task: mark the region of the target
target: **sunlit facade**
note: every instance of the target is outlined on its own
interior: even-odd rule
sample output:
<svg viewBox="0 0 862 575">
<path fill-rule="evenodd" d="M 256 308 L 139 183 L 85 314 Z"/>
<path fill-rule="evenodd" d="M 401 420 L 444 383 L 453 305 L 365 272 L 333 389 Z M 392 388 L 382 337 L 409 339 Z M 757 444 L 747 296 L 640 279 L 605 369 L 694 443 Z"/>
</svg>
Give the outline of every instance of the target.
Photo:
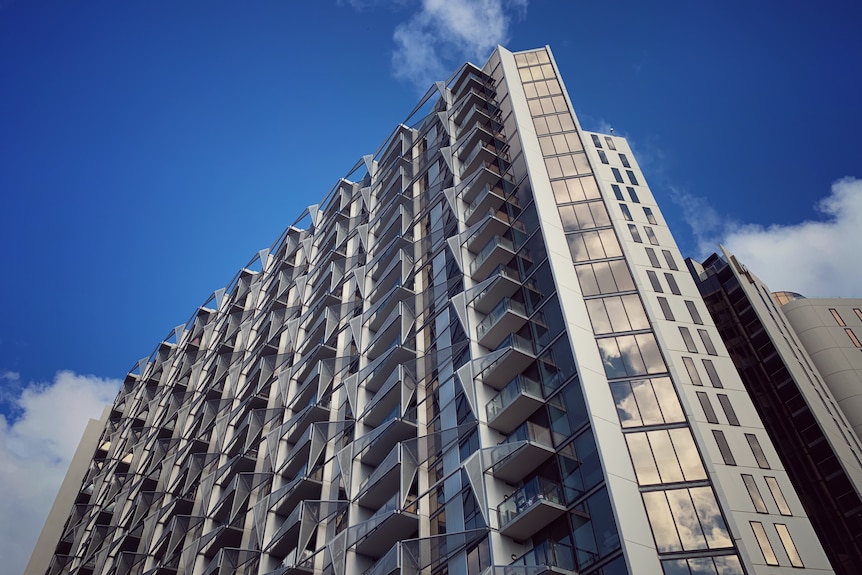
<svg viewBox="0 0 862 575">
<path fill-rule="evenodd" d="M 481 69 L 467 63 L 447 81 L 438 83 L 375 153 L 362 158 L 350 173 L 181 325 L 128 375 L 74 493 L 73 505 L 55 546 L 31 562 L 32 573 L 206 575 L 217 573 L 371 575 L 402 574 L 684 574 L 829 573 L 833 572 L 624 138 L 582 131 L 548 49 L 514 53 L 499 47 Z"/>
</svg>

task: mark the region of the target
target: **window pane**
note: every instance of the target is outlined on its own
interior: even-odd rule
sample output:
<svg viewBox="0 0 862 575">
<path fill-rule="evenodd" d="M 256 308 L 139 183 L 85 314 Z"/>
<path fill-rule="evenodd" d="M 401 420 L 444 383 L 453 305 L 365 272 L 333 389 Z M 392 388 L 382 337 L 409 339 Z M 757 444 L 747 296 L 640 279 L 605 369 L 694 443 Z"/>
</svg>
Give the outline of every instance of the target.
<svg viewBox="0 0 862 575">
<path fill-rule="evenodd" d="M 606 136 L 605 137 L 605 141 L 609 149 L 613 150 L 617 150 L 614 142 L 610 137 Z"/>
<path fill-rule="evenodd" d="M 744 434 L 748 442 L 759 467 L 766 469 L 770 468 L 769 464 L 764 453 L 757 437 L 753 434 Z"/>
<path fill-rule="evenodd" d="M 651 209 L 646 207 L 644 207 L 644 213 L 646 218 L 648 222 L 654 225 L 657 225 L 656 219 Z"/>
<path fill-rule="evenodd" d="M 727 465 L 735 466 L 736 464 L 735 459 L 725 437 L 724 433 L 722 431 L 713 429 L 712 432 L 715 440 L 723 459 L 724 463 Z"/>
<path fill-rule="evenodd" d="M 620 153 L 619 156 L 621 162 L 623 166 L 627 168 L 631 167 L 629 162 L 625 154 Z"/>
<path fill-rule="evenodd" d="M 627 373 L 615 338 L 597 339 L 597 341 L 605 370 L 608 378 L 621 378 L 626 377 Z"/>
<path fill-rule="evenodd" d="M 584 265 L 575 267 L 582 293 L 586 296 L 598 295 L 599 291 L 599 287 L 592 266 L 588 265 Z"/>
<path fill-rule="evenodd" d="M 618 291 L 630 291 L 635 289 L 634 282 L 630 272 L 624 260 L 618 260 L 610 262 L 609 263 L 610 268 L 617 286 Z"/>
<path fill-rule="evenodd" d="M 662 482 L 650 446 L 646 433 L 629 433 L 625 435 L 629 451 L 636 474 L 639 485 L 650 485 L 657 484 Z"/>
<path fill-rule="evenodd" d="M 595 147 L 599 148 L 603 148 L 602 147 L 599 137 L 595 134 L 591 134 L 591 138 L 593 143 Z"/>
<path fill-rule="evenodd" d="M 739 421 L 731 404 L 728 396 L 724 394 L 718 394 L 717 397 L 720 404 L 730 425 L 738 426 L 740 425 Z"/>
<path fill-rule="evenodd" d="M 619 419 L 622 427 L 638 427 L 643 424 L 638 407 L 638 405 L 633 394 L 630 382 L 616 382 L 611 384 L 611 391 L 614 398 Z"/>
<path fill-rule="evenodd" d="M 714 424 L 718 424 L 718 419 L 710 403 L 709 396 L 704 392 L 697 391 L 697 396 L 700 403 L 705 416 L 708 422 Z"/>
<path fill-rule="evenodd" d="M 784 497 L 776 477 L 766 476 L 765 480 L 772 496 L 778 508 L 781 515 L 792 515 L 791 511 Z"/>
<path fill-rule="evenodd" d="M 690 332 L 687 327 L 680 326 L 679 329 L 681 336 L 688 351 L 693 353 L 697 353 L 698 351 L 692 336 Z"/>
<path fill-rule="evenodd" d="M 712 489 L 708 487 L 690 488 L 690 494 L 710 549 L 732 547 L 732 541 L 729 535 L 723 518 L 720 511 Z"/>
<path fill-rule="evenodd" d="M 620 204 L 619 206 L 625 220 L 628 221 L 632 221 L 633 219 L 628 207 L 626 204 Z"/>
<path fill-rule="evenodd" d="M 645 226 L 644 229 L 647 237 L 650 244 L 655 245 L 659 245 L 657 238 L 654 233 L 652 227 L 648 226 Z"/>
<path fill-rule="evenodd" d="M 659 552 L 669 552 L 682 550 L 682 546 L 675 526 L 675 522 L 666 498 L 664 491 L 656 491 L 642 494 L 649 519 Z"/>
<path fill-rule="evenodd" d="M 659 404 L 663 418 L 665 423 L 681 422 L 685 421 L 685 416 L 670 378 L 664 377 L 659 378 L 653 378 L 651 381 L 654 392 Z"/>
<path fill-rule="evenodd" d="M 620 186 L 616 185 L 617 184 L 613 184 L 611 185 L 615 198 L 620 201 L 624 201 L 624 198 L 622 194 Z"/>
<path fill-rule="evenodd" d="M 663 293 L 662 287 L 655 272 L 649 270 L 646 271 L 649 280 L 653 289 L 657 293 Z"/>
<path fill-rule="evenodd" d="M 640 299 L 637 295 L 632 294 L 620 298 L 627 314 L 632 330 L 649 329 L 649 322 Z"/>
<path fill-rule="evenodd" d="M 669 287 L 671 292 L 676 295 L 681 295 L 680 289 L 673 274 L 665 273 L 664 275 Z"/>
<path fill-rule="evenodd" d="M 639 203 L 639 199 L 634 188 L 630 187 L 627 187 L 627 190 L 631 199 L 631 201 L 635 203 Z"/>
<path fill-rule="evenodd" d="M 587 204 L 592 214 L 592 217 L 595 222 L 595 225 L 599 227 L 607 226 L 611 225 L 609 216 L 603 202 L 599 201 L 600 202 L 591 202 Z"/>
<path fill-rule="evenodd" d="M 718 388 L 723 388 L 723 385 L 719 377 L 712 361 L 708 359 L 703 359 L 702 362 L 710 380 L 712 386 Z"/>
<path fill-rule="evenodd" d="M 846 325 L 837 310 L 829 307 L 829 311 L 838 324 L 838 325 L 843 327 L 846 326 Z"/>
<path fill-rule="evenodd" d="M 759 513 L 769 513 L 756 483 L 755 479 L 752 475 L 742 474 L 742 478 L 747 489 L 755 509 Z"/>
<path fill-rule="evenodd" d="M 703 383 L 697 370 L 693 360 L 689 357 L 682 357 L 683 362 L 693 385 L 702 386 Z"/>
<path fill-rule="evenodd" d="M 638 181 L 635 176 L 632 170 L 626 170 L 629 181 L 632 185 L 638 185 Z"/>
<path fill-rule="evenodd" d="M 597 335 L 611 333 L 612 329 L 611 323 L 608 317 L 603 300 L 599 299 L 587 300 L 586 303 L 587 308 L 593 328 L 593 332 Z"/>
<path fill-rule="evenodd" d="M 651 265 L 656 268 L 660 268 L 661 266 L 655 252 L 652 248 L 645 248 L 649 260 Z"/>
<path fill-rule="evenodd" d="M 674 271 L 678 271 L 678 267 L 673 256 L 670 251 L 666 250 L 662 250 L 664 256 L 669 268 Z"/>
<path fill-rule="evenodd" d="M 672 483 L 682 481 L 684 478 L 672 444 L 669 435 L 666 430 L 648 432 L 648 438 L 661 478 L 661 483 Z"/>
<path fill-rule="evenodd" d="M 593 265 L 601 294 L 614 293 L 619 291 L 615 278 L 612 272 L 612 263 L 604 262 L 593 264 Z"/>
<path fill-rule="evenodd" d="M 606 153 L 602 150 L 598 150 L 598 153 L 601 163 L 605 164 L 609 164 L 609 162 Z"/>
<path fill-rule="evenodd" d="M 703 324 L 703 322 L 695 304 L 693 301 L 685 300 L 686 306 L 691 316 L 693 323 L 698 324 Z"/>
<path fill-rule="evenodd" d="M 778 566 L 778 562 L 775 554 L 762 523 L 760 522 L 750 522 L 753 532 L 757 540 L 765 560 L 768 565 Z"/>
<path fill-rule="evenodd" d="M 675 451 L 681 468 L 686 481 L 705 480 L 707 476 L 699 453 L 689 428 L 676 428 L 668 431 L 674 446 Z"/>
<path fill-rule="evenodd" d="M 598 232 L 601 238 L 605 255 L 601 257 L 609 257 L 607 258 L 623 256 L 615 233 L 613 229 L 603 229 Z"/>
<path fill-rule="evenodd" d="M 642 240 L 639 233 L 636 225 L 632 224 L 628 224 L 628 227 L 631 235 L 634 242 L 641 243 L 642 243 Z"/>
<path fill-rule="evenodd" d="M 665 492 L 682 543 L 683 549 L 688 550 L 705 549 L 707 546 L 689 491 L 685 489 L 678 489 Z"/>
<path fill-rule="evenodd" d="M 697 329 L 699 335 L 705 347 L 707 354 L 712 355 L 717 355 L 717 351 L 712 342 L 707 331 L 703 329 Z"/>
<path fill-rule="evenodd" d="M 614 176 L 616 182 L 620 183 L 624 183 L 624 181 L 620 172 L 617 168 L 612 168 L 612 172 Z"/>
<path fill-rule="evenodd" d="M 646 334 L 640 334 L 636 336 L 637 342 L 640 349 L 641 355 L 646 368 L 646 372 L 651 374 L 662 373 L 667 371 L 665 364 L 658 347 L 654 334 L 650 333 Z"/>
<path fill-rule="evenodd" d="M 607 311 L 607 315 L 610 319 L 610 324 L 613 332 L 617 333 L 631 331 L 632 329 L 621 298 L 617 297 L 611 297 L 603 300 Z"/>
<path fill-rule="evenodd" d="M 641 355 L 639 347 L 635 336 L 623 336 L 616 338 L 621 355 L 622 361 L 628 374 L 632 376 L 643 375 L 647 374 L 647 368 Z"/>
<path fill-rule="evenodd" d="M 663 415 L 650 380 L 638 380 L 631 382 L 632 389 L 642 418 L 643 425 L 652 425 L 661 424 L 665 422 Z"/>
<path fill-rule="evenodd" d="M 781 542 L 784 547 L 792 566 L 797 567 L 804 567 L 803 563 L 796 547 L 786 525 L 782 524 L 775 524 L 775 527 Z"/>
<path fill-rule="evenodd" d="M 658 297 L 658 302 L 662 311 L 664 318 L 669 321 L 675 321 L 675 319 L 668 303 L 667 299 L 663 297 Z"/>
</svg>

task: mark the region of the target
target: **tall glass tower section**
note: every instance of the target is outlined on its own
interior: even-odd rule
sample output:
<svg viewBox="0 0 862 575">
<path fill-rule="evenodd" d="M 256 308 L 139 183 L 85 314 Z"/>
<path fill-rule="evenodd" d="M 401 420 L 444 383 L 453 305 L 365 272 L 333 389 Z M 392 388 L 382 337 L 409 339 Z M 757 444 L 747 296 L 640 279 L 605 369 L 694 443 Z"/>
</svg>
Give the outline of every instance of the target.
<svg viewBox="0 0 862 575">
<path fill-rule="evenodd" d="M 366 155 L 332 190 L 254 259 L 132 370 L 86 456 L 69 471 L 64 514 L 37 547 L 27 573 L 171 575 L 252 574 L 677 575 L 833 572 L 697 290 L 625 138 L 582 131 L 548 48 L 514 54 L 499 47 L 482 68 L 466 63 L 447 81 L 438 82 L 374 154 Z"/>
</svg>

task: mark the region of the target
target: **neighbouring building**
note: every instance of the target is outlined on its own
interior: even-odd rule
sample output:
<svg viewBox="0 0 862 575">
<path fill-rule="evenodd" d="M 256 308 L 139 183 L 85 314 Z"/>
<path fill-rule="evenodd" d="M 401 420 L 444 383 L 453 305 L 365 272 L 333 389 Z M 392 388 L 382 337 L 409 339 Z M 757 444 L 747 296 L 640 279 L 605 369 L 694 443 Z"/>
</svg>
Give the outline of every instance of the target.
<svg viewBox="0 0 862 575">
<path fill-rule="evenodd" d="M 363 158 L 330 192 L 198 309 L 128 375 L 79 478 L 73 477 L 68 513 L 54 546 L 44 543 L 28 568 L 34 573 L 193 575 L 224 574 L 440 574 L 723 575 L 833 572 L 778 454 L 717 330 L 625 138 L 582 131 L 549 49 L 512 53 L 499 47 L 482 68 L 467 63 L 447 81 L 437 83 L 376 152 Z"/>
<path fill-rule="evenodd" d="M 686 260 L 710 312 L 764 424 L 774 443 L 816 531 L 837 573 L 852 575 L 858 573 L 862 562 L 862 449 L 858 434 L 862 424 L 862 356 L 862 299 L 809 299 L 791 292 L 773 292 L 731 253 L 722 247 L 721 253 L 712 255 L 701 264 Z"/>
</svg>

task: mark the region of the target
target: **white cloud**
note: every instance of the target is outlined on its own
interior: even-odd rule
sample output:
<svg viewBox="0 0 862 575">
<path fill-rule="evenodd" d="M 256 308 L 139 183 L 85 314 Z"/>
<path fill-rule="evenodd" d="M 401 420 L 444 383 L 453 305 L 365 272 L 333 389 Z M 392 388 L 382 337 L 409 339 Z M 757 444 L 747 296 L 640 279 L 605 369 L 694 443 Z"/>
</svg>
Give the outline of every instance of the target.
<svg viewBox="0 0 862 575">
<path fill-rule="evenodd" d="M 395 76 L 411 82 L 424 91 L 436 80 L 446 79 L 451 63 L 466 59 L 483 61 L 495 47 L 508 41 L 511 15 L 523 14 L 527 7 L 527 0 L 422 0 L 420 9 L 407 21 L 396 26 L 393 35 L 395 46 L 392 59 Z M 353 0 L 349 3 L 358 9 L 377 3 L 364 0 Z M 403 2 L 392 2 L 400 6 Z"/>
<path fill-rule="evenodd" d="M 112 402 L 120 386 L 121 381 L 80 375 L 67 371 L 60 371 L 51 383 L 32 383 L 24 388 L 18 397 L 9 402 L 20 416 L 11 422 L 0 413 L 0 494 L 0 554 L 4 562 L 3 572 L 21 573 L 24 569 L 88 420 L 99 417 L 105 405 Z M 1 377 L 9 380 L 9 372 L 4 372 Z"/>
<path fill-rule="evenodd" d="M 722 244 L 773 290 L 795 291 L 810 297 L 862 297 L 862 268 L 859 264 L 859 247 L 862 243 L 862 179 L 844 178 L 833 183 L 830 194 L 818 202 L 815 207 L 822 217 L 795 224 L 768 226 L 727 221 L 718 214 L 703 199 L 680 193 L 674 194 L 674 199 L 683 209 L 687 220 L 692 227 L 703 255 L 716 250 L 718 243 Z"/>
</svg>

